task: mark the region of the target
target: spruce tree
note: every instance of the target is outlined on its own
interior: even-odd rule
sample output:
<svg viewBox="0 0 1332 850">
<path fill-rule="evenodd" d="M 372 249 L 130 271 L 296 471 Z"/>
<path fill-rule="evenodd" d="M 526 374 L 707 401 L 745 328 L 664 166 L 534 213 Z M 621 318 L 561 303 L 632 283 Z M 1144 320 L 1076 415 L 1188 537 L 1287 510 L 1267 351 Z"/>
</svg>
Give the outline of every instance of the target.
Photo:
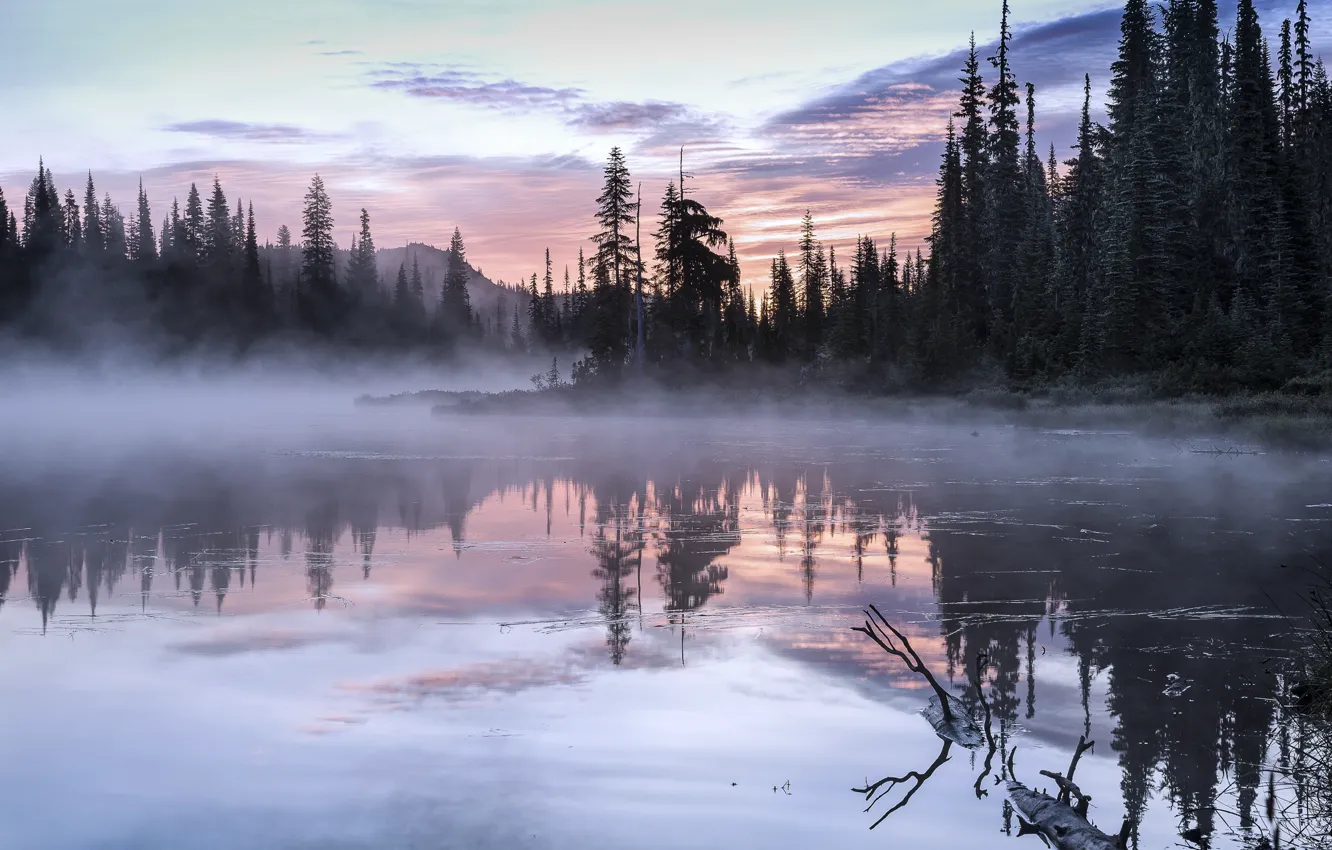
<svg viewBox="0 0 1332 850">
<path fill-rule="evenodd" d="M 447 329 L 446 333 L 452 338 L 460 337 L 472 324 L 472 313 L 467 284 L 468 276 L 463 239 L 459 228 L 455 227 L 451 240 L 445 278 L 442 286 L 440 308 L 442 321 Z"/>
<path fill-rule="evenodd" d="M 147 195 L 140 179 L 135 221 L 136 225 L 132 253 L 134 259 L 140 263 L 150 263 L 157 259 L 156 242 L 152 222 L 152 214 Z"/>
<path fill-rule="evenodd" d="M 424 285 L 417 255 L 414 251 L 410 281 L 408 302 L 409 308 L 409 325 L 410 331 L 416 339 L 423 339 L 427 331 L 428 321 L 425 300 Z"/>
<path fill-rule="evenodd" d="M 205 258 L 206 246 L 206 235 L 202 200 L 195 184 L 192 183 L 186 201 L 184 212 L 180 219 L 181 225 L 180 239 L 176 240 L 179 252 L 191 263 L 200 262 Z"/>
<path fill-rule="evenodd" d="M 90 254 L 96 254 L 102 252 L 105 248 L 105 240 L 101 218 L 101 209 L 98 202 L 91 173 L 89 171 L 84 196 L 83 223 L 84 228 L 83 239 L 83 245 Z"/>
<path fill-rule="evenodd" d="M 321 335 L 331 334 L 341 320 L 342 301 L 335 275 L 335 246 L 333 235 L 332 207 L 321 177 L 316 173 L 305 196 L 302 233 L 300 305 L 302 317 L 307 328 Z"/>
<path fill-rule="evenodd" d="M 271 292 L 263 279 L 260 262 L 253 206 L 252 201 L 249 206 L 244 235 L 242 254 L 242 273 L 241 278 L 243 298 L 243 308 L 247 320 L 250 334 L 254 335 L 263 332 L 268 326 L 271 307 Z"/>
<path fill-rule="evenodd" d="M 953 116 L 963 120 L 958 146 L 961 171 L 962 242 L 970 248 L 957 258 L 958 266 L 954 274 L 955 298 L 960 319 L 973 341 L 981 344 L 988 334 L 989 322 L 984 274 L 983 251 L 977 249 L 985 244 L 986 210 L 986 190 L 985 179 L 989 141 L 985 113 L 987 93 L 980 71 L 980 66 L 973 32 L 967 60 L 961 80 L 964 86 L 958 111 Z"/>
<path fill-rule="evenodd" d="M 990 128 L 988 156 L 985 176 L 987 192 L 984 239 L 987 309 L 990 325 L 986 341 L 991 353 L 1002 361 L 1008 359 L 1014 343 L 1012 302 L 1015 290 L 1020 283 L 1016 266 L 1017 246 L 1024 224 L 1024 182 L 1019 151 L 1020 137 L 1017 110 L 1020 103 L 1017 83 L 1010 64 L 1009 49 L 1012 36 L 1009 26 L 1009 4 L 1003 0 L 1000 37 L 996 54 L 990 60 L 998 75 L 989 92 Z"/>
<path fill-rule="evenodd" d="M 776 362 L 782 362 L 788 357 L 799 352 L 800 334 L 800 314 L 794 278 L 784 252 L 780 250 L 778 256 L 772 263 L 769 303 L 770 313 L 770 335 L 767 341 L 769 356 Z"/>
<path fill-rule="evenodd" d="M 635 219 L 635 210 L 629 172 L 621 150 L 613 147 L 604 172 L 603 190 L 597 199 L 596 217 L 600 230 L 591 238 L 598 248 L 594 258 L 594 288 L 586 341 L 594 371 L 612 377 L 617 375 L 628 354 L 631 317 L 630 271 L 636 267 L 633 240 L 629 234 Z"/>
<path fill-rule="evenodd" d="M 512 351 L 527 353 L 528 347 L 523 330 L 518 307 L 515 304 L 510 332 L 510 347 Z"/>
<path fill-rule="evenodd" d="M 376 251 L 370 225 L 370 218 L 367 210 L 362 207 L 360 215 L 360 227 L 347 267 L 347 289 L 354 299 L 363 307 L 376 303 L 379 288 L 379 280 L 376 262 Z"/>
<path fill-rule="evenodd" d="M 230 210 L 219 180 L 215 175 L 213 189 L 207 204 L 207 210 L 200 258 L 216 267 L 224 267 L 232 261 L 234 246 L 234 239 Z"/>
<path fill-rule="evenodd" d="M 63 213 L 64 219 L 63 229 L 66 245 L 72 252 L 78 252 L 81 248 L 83 234 L 80 219 L 80 208 L 72 190 L 66 190 Z"/>
<path fill-rule="evenodd" d="M 391 302 L 391 324 L 400 344 L 404 344 L 412 338 L 412 296 L 407 274 L 405 261 L 400 266 L 397 274 Z"/>
<path fill-rule="evenodd" d="M 127 237 L 124 219 L 119 210 L 113 203 L 109 193 L 104 195 L 101 213 L 101 219 L 105 242 L 105 249 L 107 257 L 121 260 L 125 259 L 127 255 Z"/>
<path fill-rule="evenodd" d="M 815 237 L 814 227 L 811 212 L 807 209 L 802 220 L 800 242 L 800 269 L 801 279 L 800 310 L 803 320 L 802 332 L 803 354 L 807 360 L 814 360 L 822 341 L 825 318 L 824 290 L 826 285 L 824 267 L 819 253 L 821 248 Z"/>
</svg>

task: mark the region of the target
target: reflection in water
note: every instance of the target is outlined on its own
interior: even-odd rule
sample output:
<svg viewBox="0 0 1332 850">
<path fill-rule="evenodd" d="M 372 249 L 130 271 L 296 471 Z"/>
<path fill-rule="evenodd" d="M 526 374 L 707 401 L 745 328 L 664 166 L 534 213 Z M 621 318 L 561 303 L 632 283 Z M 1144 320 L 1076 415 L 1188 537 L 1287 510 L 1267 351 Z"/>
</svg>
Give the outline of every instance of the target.
<svg viewBox="0 0 1332 850">
<path fill-rule="evenodd" d="M 695 635 L 753 628 L 776 652 L 883 697 L 914 685 L 870 650 L 838 638 L 856 609 L 873 602 L 891 611 L 940 677 L 941 707 L 955 706 L 982 731 L 975 797 L 1012 778 L 1013 752 L 1045 711 L 1059 722 L 1039 735 L 1058 748 L 1090 735 L 1095 717 L 1108 718 L 1131 847 L 1155 798 L 1200 847 L 1229 831 L 1257 835 L 1266 768 L 1300 760 L 1299 726 L 1279 722 L 1267 660 L 1286 651 L 1282 621 L 1270 614 L 1276 566 L 1292 552 L 1327 548 L 1308 506 L 1323 504 L 1327 479 L 1300 473 L 1256 489 L 1226 467 L 1172 469 L 1099 456 L 1079 460 L 1093 475 L 1069 475 L 1053 457 L 1030 452 L 1009 469 L 973 472 L 989 460 L 923 445 L 898 453 L 845 445 L 807 461 L 786 459 L 787 450 L 735 444 L 722 451 L 656 452 L 580 460 L 288 456 L 228 469 L 182 460 L 169 472 L 143 461 L 98 476 L 95 491 L 68 477 L 5 475 L 0 494 L 0 551 L 0 627 L 15 614 L 22 573 L 42 631 L 80 629 L 133 596 L 133 609 L 242 615 L 281 608 L 301 596 L 324 616 L 372 597 L 409 615 L 576 624 L 590 617 L 605 634 L 602 664 L 633 668 L 642 633 L 657 628 Z M 933 763 L 861 787 L 872 808 L 902 793 L 875 824 L 901 809 L 949 759 L 955 736 L 943 735 Z M 1055 678 L 1038 689 L 1038 671 Z"/>
</svg>

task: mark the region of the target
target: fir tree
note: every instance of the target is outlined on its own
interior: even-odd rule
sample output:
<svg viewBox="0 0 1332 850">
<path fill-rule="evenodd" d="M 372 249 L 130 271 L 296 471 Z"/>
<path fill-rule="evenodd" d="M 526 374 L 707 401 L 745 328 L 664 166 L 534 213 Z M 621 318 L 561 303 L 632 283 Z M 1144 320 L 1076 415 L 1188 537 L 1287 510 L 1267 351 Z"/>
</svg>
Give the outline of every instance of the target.
<svg viewBox="0 0 1332 850">
<path fill-rule="evenodd" d="M 201 260 L 217 267 L 225 267 L 232 261 L 234 248 L 234 238 L 229 206 L 219 180 L 215 175 L 213 189 L 207 204 L 206 223 L 204 227 L 201 248 Z"/>
<path fill-rule="evenodd" d="M 800 269 L 802 286 L 800 302 L 800 309 L 803 319 L 803 334 L 804 356 L 808 359 L 814 359 L 822 341 L 825 318 L 824 290 L 826 285 L 824 263 L 820 253 L 821 247 L 815 238 L 814 227 L 811 212 L 807 209 L 802 220 L 800 242 Z"/>
<path fill-rule="evenodd" d="M 202 200 L 195 184 L 192 183 L 188 194 L 184 212 L 180 219 L 181 226 L 180 239 L 175 240 L 179 251 L 189 262 L 197 262 L 204 259 L 206 248 L 206 238 Z"/>
<path fill-rule="evenodd" d="M 319 334 L 329 335 L 341 320 L 342 299 L 335 278 L 335 246 L 333 236 L 332 206 L 320 176 L 316 173 L 305 196 L 302 233 L 300 307 L 305 326 Z"/>
<path fill-rule="evenodd" d="M 140 179 L 135 220 L 136 225 L 132 250 L 133 259 L 141 263 L 149 263 L 157 259 L 155 236 L 153 230 L 151 208 L 141 180 Z"/>
<path fill-rule="evenodd" d="M 984 245 L 987 216 L 985 176 L 989 143 L 985 114 L 987 91 L 980 73 L 980 66 L 973 32 L 967 62 L 963 69 L 963 90 L 959 110 L 954 117 L 963 119 L 962 132 L 958 143 L 961 172 L 962 211 L 961 216 L 963 233 L 959 238 L 968 246 Z M 958 267 L 954 274 L 955 299 L 960 319 L 974 341 L 978 343 L 987 337 L 989 324 L 982 251 L 970 250 L 957 258 Z"/>
<path fill-rule="evenodd" d="M 84 228 L 83 239 L 83 244 L 88 252 L 95 254 L 105 250 L 105 239 L 101 217 L 101 209 L 98 202 L 91 173 L 89 171 L 84 196 L 83 223 Z"/>
<path fill-rule="evenodd" d="M 264 330 L 269 321 L 271 292 L 265 284 L 261 270 L 253 205 L 252 201 L 249 206 L 244 235 L 242 254 L 242 277 L 243 307 L 251 324 L 249 333 L 254 334 Z"/>
<path fill-rule="evenodd" d="M 360 215 L 360 230 L 356 236 L 353 249 L 349 258 L 346 275 L 348 292 L 362 305 L 373 304 L 380 289 L 376 260 L 376 251 L 370 225 L 370 218 L 367 210 L 362 207 Z"/>
<path fill-rule="evenodd" d="M 636 218 L 629 173 L 622 153 L 618 147 L 613 147 L 604 172 L 604 189 L 597 200 L 596 218 L 600 229 L 592 238 L 598 249 L 594 258 L 594 288 L 587 332 L 587 346 L 595 371 L 611 377 L 617 374 L 629 352 L 630 310 L 630 291 L 628 271 L 635 268 L 634 244 L 629 232 Z"/>
<path fill-rule="evenodd" d="M 63 229 L 66 246 L 75 252 L 80 251 L 83 233 L 80 218 L 80 211 L 78 203 L 72 190 L 66 190 L 63 213 L 64 218 Z"/>
<path fill-rule="evenodd" d="M 459 336 L 471 326 L 472 318 L 470 299 L 467 287 L 468 274 L 465 256 L 465 248 L 459 228 L 455 227 L 450 244 L 446 274 L 441 291 L 441 300 L 440 307 L 442 319 L 451 338 Z"/>
<path fill-rule="evenodd" d="M 1010 65 L 1009 48 L 1011 37 L 1008 2 L 1004 0 L 999 43 L 996 54 L 990 60 L 998 75 L 989 92 L 990 128 L 988 159 L 985 176 L 987 192 L 985 234 L 985 275 L 988 313 L 990 325 L 987 338 L 992 353 L 1004 360 L 1009 356 L 1015 338 L 1012 306 L 1015 289 L 1020 284 L 1016 268 L 1018 235 L 1022 232 L 1024 207 L 1024 183 L 1019 154 L 1018 87 Z"/>
</svg>

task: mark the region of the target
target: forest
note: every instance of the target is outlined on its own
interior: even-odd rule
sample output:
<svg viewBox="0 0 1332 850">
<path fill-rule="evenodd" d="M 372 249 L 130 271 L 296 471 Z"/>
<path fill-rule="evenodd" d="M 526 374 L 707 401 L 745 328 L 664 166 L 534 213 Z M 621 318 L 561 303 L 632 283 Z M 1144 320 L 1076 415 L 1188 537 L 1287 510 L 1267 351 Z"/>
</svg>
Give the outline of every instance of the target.
<svg viewBox="0 0 1332 850">
<path fill-rule="evenodd" d="M 204 348 L 240 356 L 275 339 L 345 351 L 413 351 L 442 359 L 471 348 L 552 355 L 573 363 L 573 384 L 601 383 L 651 375 L 668 382 L 742 370 L 820 379 L 871 392 L 960 388 L 995 379 L 1016 389 L 1134 379 L 1165 393 L 1332 389 L 1332 83 L 1313 49 L 1307 0 L 1268 38 L 1251 0 L 1239 0 L 1233 26 L 1222 24 L 1215 0 L 1127 1 L 1116 58 L 1109 70 L 1104 124 L 1093 119 L 1093 74 L 1087 73 L 1081 121 L 1070 152 L 1037 144 L 1037 91 L 1020 79 L 1006 0 L 994 55 L 982 58 L 973 36 L 954 115 L 946 127 L 926 250 L 909 251 L 862 236 L 849 247 L 823 243 L 808 212 L 790 250 L 772 258 L 766 281 L 744 281 L 724 221 L 698 200 L 706 189 L 683 171 L 665 187 L 653 232 L 642 234 L 643 207 L 622 150 L 609 152 L 586 255 L 558 282 L 548 251 L 542 272 L 506 290 L 493 310 L 473 307 L 463 235 L 455 228 L 437 298 L 405 261 L 383 274 L 366 209 L 348 250 L 334 244 L 332 202 L 317 174 L 306 195 L 299 236 L 283 225 L 275 242 L 258 243 L 252 207 L 232 206 L 217 180 L 206 195 L 195 186 L 158 221 L 142 189 L 128 216 L 88 178 L 81 201 L 41 163 L 20 211 L 0 200 L 0 324 L 10 336 L 69 351 L 93 345 L 84 326 L 95 319 L 151 343 L 161 357 Z"/>
</svg>

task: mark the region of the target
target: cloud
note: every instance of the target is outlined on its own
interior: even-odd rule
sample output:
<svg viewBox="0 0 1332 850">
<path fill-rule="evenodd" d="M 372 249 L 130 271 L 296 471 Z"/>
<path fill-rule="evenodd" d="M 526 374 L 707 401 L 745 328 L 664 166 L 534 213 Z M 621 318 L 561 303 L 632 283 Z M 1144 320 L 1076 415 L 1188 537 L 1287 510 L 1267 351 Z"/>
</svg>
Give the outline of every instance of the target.
<svg viewBox="0 0 1332 850">
<path fill-rule="evenodd" d="M 471 72 L 458 69 L 443 69 L 428 73 L 423 72 L 421 66 L 399 65 L 384 67 L 370 73 L 377 78 L 371 84 L 374 88 L 397 90 L 414 97 L 435 98 L 495 109 L 508 109 L 561 108 L 582 98 L 584 93 L 579 88 L 554 88 L 523 83 L 512 79 L 488 81 Z"/>
<path fill-rule="evenodd" d="M 312 646 L 336 642 L 341 639 L 334 636 L 275 629 L 274 630 L 218 635 L 203 639 L 178 643 L 167 648 L 171 651 L 182 654 L 212 657 L 224 657 L 261 652 L 288 651 L 301 649 Z"/>
<path fill-rule="evenodd" d="M 363 55 L 363 51 L 352 49 L 344 49 L 342 50 L 320 51 L 315 55 L 326 56 L 344 56 Z"/>
<path fill-rule="evenodd" d="M 273 142 L 284 143 L 308 141 L 327 137 L 292 125 L 251 123 L 219 119 L 209 119 L 187 122 L 179 122 L 166 125 L 163 129 L 168 132 L 196 134 L 226 140 Z"/>
<path fill-rule="evenodd" d="M 522 111 L 543 110 L 562 120 L 569 127 L 593 133 L 626 132 L 648 134 L 647 145 L 654 146 L 653 138 L 667 133 L 690 140 L 717 137 L 722 123 L 718 119 L 705 115 L 682 103 L 657 100 L 641 101 L 599 101 L 589 98 L 586 91 L 577 87 L 554 87 L 531 84 L 512 79 L 488 80 L 470 71 L 456 68 L 427 68 L 409 63 L 395 63 L 371 71 L 373 88 L 401 91 L 409 96 L 438 99 L 498 110 Z"/>
<path fill-rule="evenodd" d="M 597 130 L 639 129 L 669 122 L 678 122 L 691 114 L 689 108 L 679 103 L 659 101 L 636 102 L 614 101 L 615 102 L 584 103 L 570 110 L 572 116 L 569 121 L 570 125 Z"/>
</svg>

